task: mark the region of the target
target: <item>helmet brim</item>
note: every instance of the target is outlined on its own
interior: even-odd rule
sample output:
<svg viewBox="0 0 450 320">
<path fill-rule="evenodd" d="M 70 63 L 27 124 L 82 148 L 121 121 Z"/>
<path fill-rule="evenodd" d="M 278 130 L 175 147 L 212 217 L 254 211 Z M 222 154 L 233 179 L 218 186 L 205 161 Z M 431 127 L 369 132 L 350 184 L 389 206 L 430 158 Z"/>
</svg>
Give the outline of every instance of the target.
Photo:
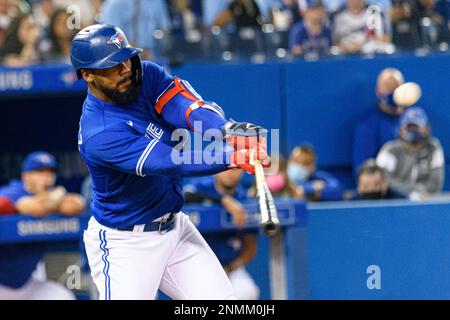
<svg viewBox="0 0 450 320">
<path fill-rule="evenodd" d="M 115 66 L 139 54 L 143 52 L 142 48 L 126 47 L 118 51 L 117 51 L 112 54 L 107 56 L 100 60 L 96 61 L 81 68 L 77 70 L 77 75 L 80 80 L 81 76 L 82 78 L 80 70 L 83 69 L 107 69 Z"/>
</svg>

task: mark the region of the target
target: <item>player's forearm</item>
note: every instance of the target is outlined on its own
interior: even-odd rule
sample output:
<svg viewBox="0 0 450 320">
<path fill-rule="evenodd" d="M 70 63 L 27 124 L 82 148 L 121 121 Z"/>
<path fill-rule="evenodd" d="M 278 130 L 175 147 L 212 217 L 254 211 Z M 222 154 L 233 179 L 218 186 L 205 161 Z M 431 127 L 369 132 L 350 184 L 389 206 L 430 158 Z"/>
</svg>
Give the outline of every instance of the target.
<svg viewBox="0 0 450 320">
<path fill-rule="evenodd" d="M 77 194 L 71 193 L 73 194 L 67 194 L 64 198 L 60 204 L 57 209 L 58 212 L 64 215 L 70 215 L 68 216 L 76 215 L 82 212 L 86 206 L 86 202 L 83 197 Z"/>
<path fill-rule="evenodd" d="M 250 237 L 245 237 L 243 240 L 243 245 L 244 249 L 238 257 L 232 261 L 227 265 L 224 268 L 226 271 L 228 273 L 237 269 L 244 267 L 252 261 L 256 255 L 257 251 L 257 238 L 252 236 Z"/>
<path fill-rule="evenodd" d="M 16 204 L 17 210 L 20 214 L 29 215 L 37 217 L 42 217 L 52 212 L 56 212 L 58 207 L 62 200 L 64 195 L 59 192 L 54 192 L 53 191 L 39 194 L 34 196 L 24 197 L 20 199 Z"/>
<path fill-rule="evenodd" d="M 241 254 L 240 257 L 245 264 L 246 265 L 252 261 L 256 255 L 257 251 L 257 236 L 245 236 L 243 240 L 244 249 Z"/>
<path fill-rule="evenodd" d="M 145 175 L 165 175 L 176 178 L 195 176 L 210 175 L 224 171 L 228 168 L 230 156 L 228 151 L 220 151 L 208 153 L 201 151 L 194 150 L 194 151 L 187 150 L 182 152 L 179 152 L 161 143 L 157 143 L 154 148 L 151 154 L 144 163 L 142 171 Z"/>
</svg>

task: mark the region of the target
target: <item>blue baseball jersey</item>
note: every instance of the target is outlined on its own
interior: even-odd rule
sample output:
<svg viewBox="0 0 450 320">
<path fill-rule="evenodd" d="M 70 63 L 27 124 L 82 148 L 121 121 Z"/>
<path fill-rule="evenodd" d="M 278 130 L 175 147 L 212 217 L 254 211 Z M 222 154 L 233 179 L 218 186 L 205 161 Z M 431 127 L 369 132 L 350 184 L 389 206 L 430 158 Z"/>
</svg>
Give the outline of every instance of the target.
<svg viewBox="0 0 450 320">
<path fill-rule="evenodd" d="M 33 243 L 26 243 L 24 244 L 4 244 L 0 245 L 0 285 L 1 285 L 13 288 L 19 288 L 26 284 L 34 270 L 36 269 L 37 263 L 41 260 L 44 250 L 44 245 Z M 7 185 L 0 188 L 0 196 L 8 197 L 12 202 L 16 203 L 21 198 L 25 196 L 31 196 L 31 194 L 25 190 L 23 183 L 19 180 L 13 180 Z"/>
<path fill-rule="evenodd" d="M 193 130 L 195 121 L 201 121 L 203 132 L 209 129 L 221 129 L 226 122 L 222 109 L 215 104 L 203 100 L 187 82 L 169 74 L 157 64 L 147 61 L 142 61 L 143 82 L 139 89 L 139 95 L 134 103 L 122 105 L 105 102 L 95 97 L 89 91 L 83 106 L 78 141 L 80 154 L 86 163 L 91 176 L 92 192 L 90 207 L 95 219 L 104 226 L 115 228 L 126 228 L 136 224 L 144 224 L 170 212 L 178 212 L 183 204 L 183 198 L 181 182 L 182 177 L 214 174 L 227 169 L 229 161 L 229 152 L 224 152 L 222 163 L 210 164 L 194 162 L 194 159 L 202 159 L 200 150 L 178 152 L 175 148 L 179 142 L 171 140 L 174 130 Z M 178 155 L 185 159 L 192 160 L 179 163 L 172 160 L 172 155 Z"/>
<path fill-rule="evenodd" d="M 242 242 L 241 237 L 245 233 L 241 232 L 228 232 L 205 234 L 203 236 L 216 255 L 222 265 L 227 265 L 232 261 L 240 254 L 242 247 Z M 186 191 L 193 192 L 197 192 L 215 199 L 220 199 L 222 196 L 217 190 L 214 182 L 216 177 L 212 176 L 204 177 L 191 179 L 191 181 L 184 186 Z M 239 184 L 233 197 L 240 201 L 247 199 L 247 197 L 242 187 Z"/>
</svg>

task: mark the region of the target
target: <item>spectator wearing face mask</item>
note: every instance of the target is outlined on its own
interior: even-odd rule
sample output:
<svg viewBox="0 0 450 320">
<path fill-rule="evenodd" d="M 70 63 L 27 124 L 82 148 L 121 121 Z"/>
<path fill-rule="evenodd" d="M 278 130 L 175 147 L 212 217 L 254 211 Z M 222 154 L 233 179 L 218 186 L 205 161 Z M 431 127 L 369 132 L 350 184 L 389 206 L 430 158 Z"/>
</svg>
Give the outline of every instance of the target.
<svg viewBox="0 0 450 320">
<path fill-rule="evenodd" d="M 287 164 L 285 159 L 280 155 L 277 157 L 272 157 L 273 161 L 278 158 L 278 172 L 270 175 L 266 175 L 266 180 L 268 187 L 272 194 L 274 198 L 287 199 L 300 199 L 304 198 L 304 193 L 302 188 L 298 186 L 288 177 L 287 170 Z M 249 197 L 256 197 L 257 193 L 256 187 L 257 186 L 253 185 L 248 192 Z"/>
<path fill-rule="evenodd" d="M 339 181 L 330 174 L 322 170 L 317 170 L 316 159 L 316 154 L 313 148 L 308 145 L 299 145 L 293 149 L 288 161 L 287 173 L 289 178 L 300 187 L 306 198 L 310 201 L 338 201 L 343 199 L 343 193 Z"/>
<path fill-rule="evenodd" d="M 390 140 L 395 139 L 397 135 L 399 119 L 405 108 L 406 107 L 396 105 L 393 100 L 393 93 L 397 87 L 404 83 L 404 78 L 402 74 L 398 69 L 392 68 L 386 68 L 378 75 L 375 93 L 377 97 L 377 103 L 376 108 L 372 108 L 365 113 L 358 121 L 354 130 L 352 152 L 352 161 L 354 176 L 357 177 L 359 168 L 365 160 L 376 157 L 383 144 Z"/>
<path fill-rule="evenodd" d="M 375 159 L 369 159 L 364 162 L 359 172 L 358 179 L 357 192 L 350 196 L 349 200 L 369 200 L 392 199 L 398 199 L 405 198 L 405 196 L 391 188 L 383 168 L 377 165 Z"/>
<path fill-rule="evenodd" d="M 400 119 L 400 128 L 398 134 L 399 138 L 395 140 L 387 142 L 382 148 L 379 153 L 376 160 L 378 165 L 386 171 L 392 186 L 395 190 L 404 194 L 408 194 L 411 199 L 424 199 L 427 195 L 437 193 L 441 191 L 444 183 L 444 168 L 445 162 L 443 149 L 438 139 L 431 135 L 431 128 L 425 111 L 419 107 L 412 107 L 407 109 Z"/>
</svg>

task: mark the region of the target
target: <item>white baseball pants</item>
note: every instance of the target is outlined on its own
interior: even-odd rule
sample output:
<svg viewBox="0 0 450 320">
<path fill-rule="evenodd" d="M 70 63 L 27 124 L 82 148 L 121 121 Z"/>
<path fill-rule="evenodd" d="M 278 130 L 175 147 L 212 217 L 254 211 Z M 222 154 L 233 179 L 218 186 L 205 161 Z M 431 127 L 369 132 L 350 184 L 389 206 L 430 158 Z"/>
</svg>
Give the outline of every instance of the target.
<svg viewBox="0 0 450 320">
<path fill-rule="evenodd" d="M 84 240 L 92 277 L 99 292 L 99 299 L 155 299 L 158 288 L 172 299 L 190 299 L 194 300 L 203 299 L 234 299 L 232 286 L 217 258 L 206 242 L 186 215 L 180 212 L 175 215 L 175 225 L 171 231 L 161 234 L 157 232 L 121 231 L 103 226 L 92 217 L 84 234 Z"/>
<path fill-rule="evenodd" d="M 260 290 L 254 281 L 251 276 L 243 266 L 229 273 L 228 275 L 235 293 L 235 297 L 239 300 L 259 300 Z"/>
</svg>

